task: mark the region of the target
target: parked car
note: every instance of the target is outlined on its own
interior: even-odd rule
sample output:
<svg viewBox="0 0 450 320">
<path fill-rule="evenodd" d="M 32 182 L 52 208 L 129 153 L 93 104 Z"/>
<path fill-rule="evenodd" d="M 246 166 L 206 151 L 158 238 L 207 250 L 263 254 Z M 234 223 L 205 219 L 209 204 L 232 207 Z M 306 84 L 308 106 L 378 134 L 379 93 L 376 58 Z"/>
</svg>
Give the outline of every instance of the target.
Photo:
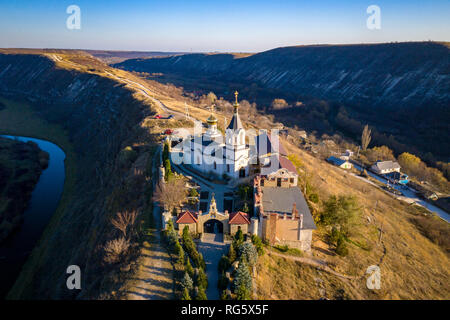
<svg viewBox="0 0 450 320">
<path fill-rule="evenodd" d="M 167 119 L 173 119 L 174 118 L 174 114 L 173 116 L 172 114 L 168 116 Z"/>
<path fill-rule="evenodd" d="M 157 119 L 161 119 L 162 117 L 162 116 L 158 114 L 159 115 L 157 115 L 153 118 Z"/>
<path fill-rule="evenodd" d="M 172 129 L 166 129 L 164 132 L 164 134 L 169 135 L 170 135 L 174 132 L 173 131 Z"/>
</svg>

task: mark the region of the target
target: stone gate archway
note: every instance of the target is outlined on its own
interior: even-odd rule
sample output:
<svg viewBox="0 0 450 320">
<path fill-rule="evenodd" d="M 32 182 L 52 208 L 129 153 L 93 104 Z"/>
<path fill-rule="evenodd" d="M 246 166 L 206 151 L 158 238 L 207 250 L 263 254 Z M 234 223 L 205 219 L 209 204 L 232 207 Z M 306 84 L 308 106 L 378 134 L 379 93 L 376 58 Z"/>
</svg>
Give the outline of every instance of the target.
<svg viewBox="0 0 450 320">
<path fill-rule="evenodd" d="M 223 222 L 216 219 L 209 219 L 203 223 L 203 227 L 204 233 L 215 233 L 215 234 L 219 233 L 223 233 L 224 225 L 223 227 Z"/>
</svg>

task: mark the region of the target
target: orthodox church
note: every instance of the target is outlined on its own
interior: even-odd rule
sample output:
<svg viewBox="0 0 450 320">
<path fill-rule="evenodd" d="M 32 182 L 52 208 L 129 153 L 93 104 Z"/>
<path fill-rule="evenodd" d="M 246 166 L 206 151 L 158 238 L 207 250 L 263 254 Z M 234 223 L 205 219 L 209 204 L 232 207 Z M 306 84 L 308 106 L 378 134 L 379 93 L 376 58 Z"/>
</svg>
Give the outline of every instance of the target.
<svg viewBox="0 0 450 320">
<path fill-rule="evenodd" d="M 214 114 L 213 109 L 207 121 L 207 128 L 206 132 L 199 136 L 194 136 L 191 140 L 191 163 L 194 168 L 202 172 L 209 174 L 215 174 L 220 177 L 228 176 L 235 179 L 244 178 L 249 176 L 249 147 L 246 143 L 246 133 L 239 116 L 238 92 L 235 92 L 235 97 L 234 110 L 232 118 L 226 129 L 225 139 L 217 127 L 217 119 Z"/>
</svg>

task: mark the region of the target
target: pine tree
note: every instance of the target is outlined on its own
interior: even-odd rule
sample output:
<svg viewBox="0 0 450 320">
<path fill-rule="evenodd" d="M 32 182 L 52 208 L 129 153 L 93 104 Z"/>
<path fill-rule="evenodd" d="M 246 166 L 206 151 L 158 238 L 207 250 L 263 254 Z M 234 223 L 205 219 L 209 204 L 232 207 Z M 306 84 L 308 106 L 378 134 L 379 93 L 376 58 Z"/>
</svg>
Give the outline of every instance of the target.
<svg viewBox="0 0 450 320">
<path fill-rule="evenodd" d="M 236 294 L 236 299 L 239 300 L 250 300 L 251 298 L 251 293 L 246 287 L 244 284 L 241 284 L 238 288 Z"/>
<path fill-rule="evenodd" d="M 240 261 L 244 261 L 251 266 L 252 266 L 256 263 L 258 255 L 257 251 L 254 245 L 250 242 L 244 242 L 239 248 L 239 255 Z"/>
<path fill-rule="evenodd" d="M 196 285 L 199 287 L 207 288 L 208 284 L 207 277 L 203 269 L 199 268 L 198 271 L 196 279 Z"/>
<path fill-rule="evenodd" d="M 252 290 L 252 278 L 248 267 L 246 263 L 244 261 L 239 263 L 239 266 L 237 270 L 236 276 L 233 282 L 233 285 L 235 289 L 237 294 L 239 294 L 243 297 L 249 296 Z"/>
<path fill-rule="evenodd" d="M 194 274 L 194 270 L 190 262 L 189 256 L 187 254 L 185 257 L 185 270 L 189 275 L 192 278 Z"/>
<path fill-rule="evenodd" d="M 199 286 L 198 289 L 198 291 L 197 295 L 195 299 L 198 300 L 207 300 L 207 298 L 205 290 L 202 286 Z"/>
<path fill-rule="evenodd" d="M 236 260 L 236 253 L 234 247 L 234 246 L 235 245 L 231 244 L 229 249 L 228 256 L 230 260 L 231 264 L 232 263 Z"/>
<path fill-rule="evenodd" d="M 189 290 L 186 288 L 183 289 L 183 294 L 181 300 L 191 300 L 191 298 L 189 294 Z"/>
<path fill-rule="evenodd" d="M 187 289 L 190 292 L 193 288 L 193 282 L 191 278 L 187 272 L 185 272 L 183 279 L 181 281 L 181 287 L 182 285 L 183 289 Z"/>
</svg>

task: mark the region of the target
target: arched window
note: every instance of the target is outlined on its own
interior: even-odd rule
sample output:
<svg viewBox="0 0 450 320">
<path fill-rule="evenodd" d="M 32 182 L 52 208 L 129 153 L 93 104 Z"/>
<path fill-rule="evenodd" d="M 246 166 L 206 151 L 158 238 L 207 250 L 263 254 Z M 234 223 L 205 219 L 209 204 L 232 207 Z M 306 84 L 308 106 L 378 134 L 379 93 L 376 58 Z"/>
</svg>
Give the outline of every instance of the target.
<svg viewBox="0 0 450 320">
<path fill-rule="evenodd" d="M 230 172 L 230 166 L 231 165 L 227 164 L 227 172 Z"/>
<path fill-rule="evenodd" d="M 214 170 L 217 170 L 217 165 L 215 161 L 214 164 Z"/>
</svg>

